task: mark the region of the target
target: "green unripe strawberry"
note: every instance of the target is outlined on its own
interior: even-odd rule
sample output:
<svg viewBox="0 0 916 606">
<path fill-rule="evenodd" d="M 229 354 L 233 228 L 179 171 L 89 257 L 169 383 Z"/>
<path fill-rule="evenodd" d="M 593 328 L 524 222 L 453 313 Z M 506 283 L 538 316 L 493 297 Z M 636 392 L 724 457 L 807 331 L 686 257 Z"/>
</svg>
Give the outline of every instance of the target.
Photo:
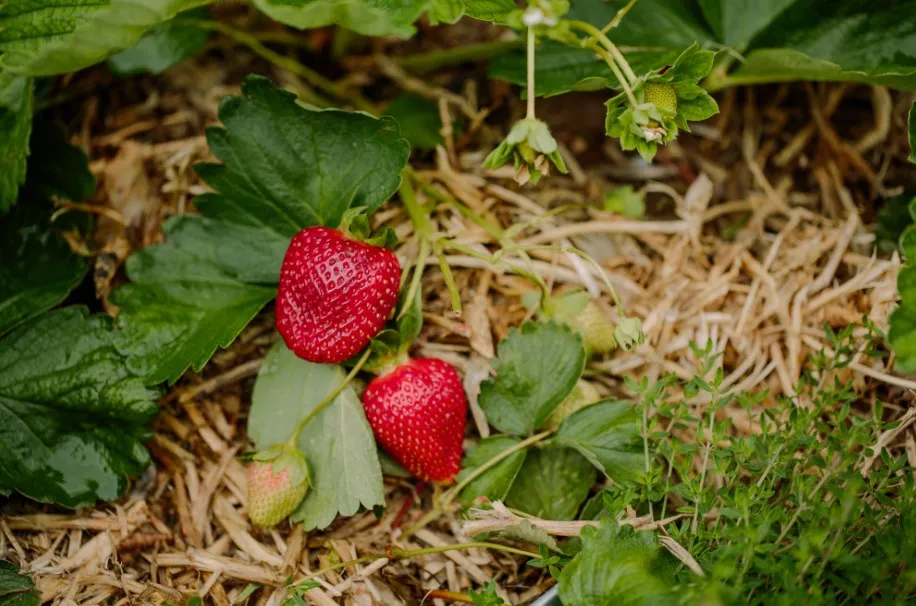
<svg viewBox="0 0 916 606">
<path fill-rule="evenodd" d="M 662 82 L 651 82 L 646 84 L 644 89 L 646 102 L 656 105 L 657 107 L 673 111 L 677 111 L 677 95 L 672 85 Z"/>
<path fill-rule="evenodd" d="M 582 337 L 584 346 L 589 354 L 601 355 L 611 351 L 617 346 L 614 333 L 616 326 L 601 307 L 592 301 L 589 301 L 583 310 L 576 316 L 570 320 L 570 324 Z"/>
<path fill-rule="evenodd" d="M 278 445 L 256 454 L 247 471 L 248 497 L 248 515 L 254 525 L 262 527 L 272 527 L 279 523 L 292 513 L 307 494 L 310 482 L 308 464 L 304 454 L 296 448 L 286 445 Z"/>
<path fill-rule="evenodd" d="M 595 387 L 591 384 L 581 379 L 566 398 L 551 414 L 544 423 L 544 427 L 548 429 L 557 429 L 564 419 L 574 413 L 600 400 L 600 395 Z"/>
</svg>

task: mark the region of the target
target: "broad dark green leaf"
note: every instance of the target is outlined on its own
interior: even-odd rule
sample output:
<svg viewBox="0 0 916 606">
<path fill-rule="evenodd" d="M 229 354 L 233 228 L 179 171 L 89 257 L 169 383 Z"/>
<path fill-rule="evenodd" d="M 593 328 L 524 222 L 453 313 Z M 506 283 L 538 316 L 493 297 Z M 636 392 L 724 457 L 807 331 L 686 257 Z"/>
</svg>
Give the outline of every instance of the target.
<svg viewBox="0 0 916 606">
<path fill-rule="evenodd" d="M 585 354 L 580 337 L 564 326 L 552 323 L 527 323 L 519 329 L 513 328 L 506 339 L 498 345 L 498 358 L 492 362 L 497 376 L 481 384 L 479 402 L 491 425 L 503 432 L 515 435 L 527 435 L 540 426 L 572 390 L 584 369 Z"/>
<path fill-rule="evenodd" d="M 209 3 L 208 0 L 7 0 L 0 8 L 0 49 L 3 53 L 0 64 L 15 72 L 37 76 L 48 76 L 76 71 L 102 61 L 114 54 L 137 44 L 147 31 L 186 10 Z"/>
<path fill-rule="evenodd" d="M 435 104 L 420 95 L 406 94 L 395 99 L 385 110 L 385 114 L 395 119 L 400 127 L 401 136 L 409 142 L 412 148 L 428 150 L 442 144 L 443 140 L 440 132 L 442 125 L 438 108 Z"/>
<path fill-rule="evenodd" d="M 506 505 L 543 519 L 558 520 L 574 520 L 581 505 L 585 500 L 596 478 L 596 471 L 584 457 L 571 448 L 544 447 L 530 449 L 506 499 Z"/>
<path fill-rule="evenodd" d="M 64 130 L 57 124 L 39 116 L 34 119 L 29 145 L 30 151 L 26 180 L 20 198 L 34 200 L 43 200 L 58 197 L 77 202 L 83 202 L 92 197 L 96 188 L 96 182 L 90 170 L 88 159 L 81 149 L 70 144 Z"/>
<path fill-rule="evenodd" d="M 210 34 L 209 30 L 197 26 L 192 21 L 198 19 L 208 19 L 208 12 L 201 8 L 180 14 L 174 18 L 155 26 L 143 36 L 137 44 L 109 58 L 108 62 L 111 69 L 118 74 L 128 74 L 146 72 L 157 74 L 161 73 L 196 53 L 206 42 Z"/>
<path fill-rule="evenodd" d="M 88 268 L 88 260 L 73 254 L 55 226 L 50 224 L 51 205 L 45 202 L 31 200 L 14 208 L 0 223 L 0 320 L 0 335 L 62 302 L 70 292 L 83 278 Z"/>
<path fill-rule="evenodd" d="M 318 111 L 300 106 L 292 93 L 276 87 L 266 78 L 250 75 L 242 85 L 243 95 L 226 97 L 220 105 L 219 116 L 224 126 L 208 129 L 207 136 L 211 151 L 224 164 L 203 164 L 196 167 L 200 176 L 219 193 L 198 196 L 194 204 L 207 215 L 246 225 L 266 227 L 289 238 L 305 227 L 317 225 L 337 227 L 344 212 L 351 207 L 364 206 L 371 212 L 378 208 L 399 186 L 401 173 L 409 154 L 409 144 L 400 137 L 397 123 L 389 118 L 377 119 L 362 113 L 332 110 Z"/>
<path fill-rule="evenodd" d="M 337 397 L 334 402 L 316 416 L 301 433 L 297 444 L 306 455 L 311 469 L 312 488 L 291 519 L 303 524 L 306 530 L 328 527 L 339 515 L 352 516 L 362 507 L 369 509 L 384 504 L 382 473 L 371 429 L 365 417 L 361 403 L 351 386 L 347 386 Z M 259 449 L 287 441 L 296 425 L 344 380 L 345 374 L 340 366 L 313 364 L 297 357 L 279 341 L 269 352 L 259 373 L 253 394 L 247 434 Z"/>
<path fill-rule="evenodd" d="M 15 75 L 0 68 L 0 134 L 0 199 L 0 213 L 5 212 L 15 203 L 19 188 L 26 180 L 26 162 L 29 152 L 29 139 L 32 126 L 33 96 L 33 84 L 31 78 Z M 4 33 L 0 29 L 0 37 Z"/>
<path fill-rule="evenodd" d="M 696 41 L 703 45 L 732 47 L 742 54 L 740 60 L 733 60 L 737 55 L 727 53 L 731 73 L 718 73 L 707 83 L 712 87 L 794 80 L 840 80 L 882 84 L 903 89 L 916 89 L 916 21 L 912 17 L 916 9 L 916 0 L 902 0 L 878 3 L 867 0 L 640 0 L 610 36 L 619 44 L 641 46 L 651 40 L 653 46 L 681 49 Z M 626 0 L 612 0 L 613 7 L 620 7 Z M 601 0 L 585 0 L 586 4 Z"/>
<path fill-rule="evenodd" d="M 29 577 L 19 574 L 14 564 L 5 560 L 0 560 L 0 606 L 40 606 L 40 595 L 35 588 L 35 584 Z"/>
<path fill-rule="evenodd" d="M 555 435 L 557 443 L 577 450 L 602 472 L 618 483 L 640 477 L 644 472 L 644 460 L 643 445 L 639 430 L 639 419 L 631 402 L 607 400 L 587 407 L 565 418 Z"/>
<path fill-rule="evenodd" d="M 127 274 L 131 281 L 114 292 L 111 300 L 122 309 L 116 321 L 122 334 L 117 346 L 128 357 L 133 371 L 145 377 L 150 384 L 176 381 L 189 366 L 199 371 L 219 347 L 227 347 L 263 306 L 275 296 L 280 266 L 289 240 L 268 229 L 195 216 L 178 216 L 165 224 L 166 244 L 139 250 L 127 260 Z"/>
<path fill-rule="evenodd" d="M 646 531 L 634 531 L 630 526 L 620 526 L 613 519 L 605 519 L 599 527 L 588 527 L 582 530 L 582 549 L 563 570 L 559 578 L 559 595 L 564 606 L 590 606 L 611 604 L 624 606 L 665 605 L 678 603 L 677 596 L 671 589 L 675 580 L 669 571 L 670 567 L 665 561 L 668 557 L 653 533 Z"/>
<path fill-rule="evenodd" d="M 302 29 L 309 29 L 334 25 L 338 25 L 364 35 L 371 36 L 397 35 L 403 37 L 410 37 L 415 31 L 413 24 L 427 8 L 429 0 L 254 0 L 255 6 L 275 20 Z"/>
<path fill-rule="evenodd" d="M 523 449 L 511 454 L 470 482 L 461 492 L 461 499 L 462 503 L 468 503 L 480 496 L 486 496 L 490 501 L 504 500 L 525 460 L 527 451 Z M 462 481 L 491 459 L 520 442 L 517 438 L 502 436 L 497 436 L 480 440 L 465 456 L 462 462 L 462 469 L 457 478 L 458 482 Z"/>
<path fill-rule="evenodd" d="M 0 341 L 0 461 L 0 489 L 17 491 L 36 500 L 76 507 L 93 504 L 97 500 L 113 500 L 122 494 L 127 485 L 127 477 L 141 473 L 149 462 L 148 453 L 140 443 L 150 436 L 147 425 L 156 414 L 155 393 L 130 373 L 124 359 L 113 346 L 116 336 L 107 317 L 90 315 L 84 307 L 68 307 L 50 313 L 17 328 Z"/>
</svg>

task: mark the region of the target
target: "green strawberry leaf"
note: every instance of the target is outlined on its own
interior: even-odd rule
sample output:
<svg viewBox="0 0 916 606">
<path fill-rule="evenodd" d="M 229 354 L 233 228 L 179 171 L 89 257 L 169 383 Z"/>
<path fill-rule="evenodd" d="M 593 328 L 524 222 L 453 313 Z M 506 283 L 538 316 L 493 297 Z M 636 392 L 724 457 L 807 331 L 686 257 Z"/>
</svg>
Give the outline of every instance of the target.
<svg viewBox="0 0 916 606">
<path fill-rule="evenodd" d="M 31 78 L 16 75 L 0 68 L 0 133 L 4 133 L 0 138 L 0 213 L 9 209 L 16 201 L 19 188 L 26 180 L 26 160 L 29 154 L 29 139 L 32 126 L 33 96 L 33 84 Z M 0 37 L 4 33 L 0 29 Z"/>
<path fill-rule="evenodd" d="M 886 200 L 883 207 L 878 214 L 878 223 L 875 234 L 878 248 L 883 252 L 890 253 L 898 249 L 901 235 L 906 228 L 914 222 L 910 212 L 911 206 L 916 206 L 916 191 L 910 190 Z"/>
<path fill-rule="evenodd" d="M 552 520 L 574 520 L 578 511 L 596 480 L 596 471 L 586 459 L 574 450 L 569 448 L 544 447 L 530 449 L 506 499 L 506 505 L 537 517 Z"/>
<path fill-rule="evenodd" d="M 180 12 L 209 3 L 209 0 L 50 0 L 7 0 L 0 8 L 0 49 L 3 53 L 0 64 L 14 72 L 36 76 L 49 76 L 76 71 L 100 62 L 120 51 L 134 46 L 153 27 L 174 17 Z"/>
<path fill-rule="evenodd" d="M 475 19 L 497 23 L 506 23 L 509 14 L 517 10 L 517 5 L 511 0 L 433 0 L 428 13 L 431 23 L 435 24 L 439 22 L 446 23 L 455 23 L 464 15 Z"/>
<path fill-rule="evenodd" d="M 13 208 L 0 222 L 0 277 L 0 335 L 62 302 L 82 280 L 88 268 L 88 260 L 73 253 L 60 232 L 85 228 L 86 215 L 74 213 L 64 214 L 51 223 L 52 207 L 48 199 L 57 196 L 83 202 L 95 192 L 95 181 L 89 169 L 86 156 L 78 149 L 68 143 L 64 134 L 55 124 L 41 119 L 35 119 L 30 144 L 32 151 L 25 182 L 19 197 L 25 202 Z"/>
<path fill-rule="evenodd" d="M 741 55 L 739 62 L 735 53 L 726 53 L 723 65 L 706 83 L 712 88 L 769 82 L 800 80 L 829 80 L 863 82 L 905 89 L 916 89 L 916 34 L 911 17 L 916 6 L 913 0 L 889 3 L 877 3 L 865 0 L 661 0 L 639 0 L 611 35 L 619 46 L 641 46 L 651 41 L 652 46 L 681 49 L 695 42 L 705 45 L 732 47 Z M 611 12 L 626 4 L 626 0 L 611 0 L 597 27 L 603 27 Z M 583 5 L 602 4 L 602 0 L 583 0 Z"/>
<path fill-rule="evenodd" d="M 572 390 L 583 371 L 586 357 L 580 337 L 566 327 L 551 323 L 527 323 L 519 329 L 512 328 L 508 337 L 498 345 L 498 359 L 492 362 L 497 376 L 482 383 L 479 402 L 491 425 L 503 432 L 521 436 L 529 434 L 541 425 Z"/>
<path fill-rule="evenodd" d="M 428 0 L 254 0 L 255 7 L 277 21 L 301 29 L 309 29 L 337 25 L 367 36 L 382 36 L 395 35 L 406 38 L 411 36 L 415 31 L 413 24 L 427 8 Z"/>
<path fill-rule="evenodd" d="M 478 497 L 485 496 L 491 501 L 504 500 L 508 493 L 525 460 L 527 451 L 523 449 L 513 453 L 468 483 L 462 491 L 460 496 L 462 503 L 469 503 Z M 465 456 L 462 462 L 462 468 L 457 478 L 458 482 L 462 481 L 491 459 L 520 442 L 517 438 L 502 436 L 497 436 L 480 440 Z"/>
<path fill-rule="evenodd" d="M 68 245 L 58 232 L 59 226 L 50 224 L 51 205 L 44 201 L 36 202 L 30 201 L 14 208 L 0 223 L 0 284 L 0 335 L 61 303 L 82 280 L 88 268 L 88 260 L 72 253 Z"/>
<path fill-rule="evenodd" d="M 653 533 L 646 531 L 635 531 L 629 526 L 620 526 L 612 519 L 604 519 L 599 527 L 586 527 L 582 532 L 582 549 L 563 570 L 559 578 L 559 596 L 564 606 L 593 606 L 597 604 L 635 605 L 640 604 L 665 605 L 678 603 L 677 596 L 671 589 L 675 582 L 668 563 L 669 557 Z"/>
<path fill-rule="evenodd" d="M 916 163 L 916 102 L 914 102 L 908 114 L 908 139 L 911 151 L 908 160 L 913 163 Z"/>
<path fill-rule="evenodd" d="M 332 110 L 321 111 L 305 108 L 297 103 L 295 95 L 277 87 L 264 77 L 250 75 L 242 84 L 242 96 L 226 97 L 220 105 L 219 116 L 224 126 L 208 128 L 207 136 L 211 151 L 224 164 L 203 164 L 196 167 L 198 174 L 219 193 L 196 197 L 195 204 L 206 215 L 245 225 L 266 227 L 289 238 L 305 227 L 317 225 L 337 227 L 347 209 L 365 206 L 369 214 L 377 209 L 399 186 L 401 173 L 409 154 L 409 144 L 400 137 L 397 123 L 389 118 L 377 119 L 363 113 Z"/>
<path fill-rule="evenodd" d="M 47 314 L 15 329 L 0 341 L 0 461 L 0 491 L 15 490 L 33 499 L 75 508 L 119 497 L 127 487 L 127 477 L 141 473 L 149 463 L 148 453 L 140 444 L 151 436 L 147 425 L 156 414 L 155 393 L 129 372 L 124 360 L 114 346 L 116 336 L 107 317 L 90 315 L 83 307 L 68 307 Z"/>
<path fill-rule="evenodd" d="M 189 366 L 199 371 L 219 347 L 227 347 L 261 308 L 275 296 L 280 267 L 289 240 L 266 228 L 240 225 L 214 219 L 186 215 L 172 218 L 164 227 L 167 243 L 139 250 L 127 260 L 127 274 L 131 281 L 112 293 L 112 301 L 122 309 L 116 321 L 122 333 L 117 346 L 129 359 L 132 370 L 145 377 L 150 384 L 176 381 Z"/>
<path fill-rule="evenodd" d="M 210 13 L 204 8 L 199 8 L 181 14 L 152 28 L 135 45 L 112 56 L 108 60 L 109 67 L 116 73 L 121 74 L 147 73 L 159 74 L 195 54 L 207 41 L 211 32 L 196 25 L 188 20 L 206 20 Z"/>
<path fill-rule="evenodd" d="M 600 471 L 618 483 L 640 477 L 644 471 L 644 461 L 643 444 L 639 430 L 639 419 L 632 404 L 624 401 L 606 400 L 582 409 L 566 418 L 559 427 L 555 439 L 557 444 L 574 448 Z"/>
<path fill-rule="evenodd" d="M 426 150 L 433 149 L 438 145 L 444 144 L 440 132 L 442 125 L 437 105 L 421 96 L 412 94 L 406 94 L 398 97 L 387 107 L 385 114 L 395 119 L 400 126 L 401 136 L 409 142 L 412 148 Z"/>
<path fill-rule="evenodd" d="M 5 560 L 0 560 L 0 606 L 39 606 L 41 601 L 39 592 L 35 588 L 35 584 L 29 577 L 19 574 L 14 564 Z"/>
<path fill-rule="evenodd" d="M 609 191 L 605 194 L 603 205 L 605 211 L 616 213 L 631 218 L 642 218 L 645 214 L 645 203 L 643 194 L 637 193 L 631 185 L 624 185 Z"/>
<path fill-rule="evenodd" d="M 297 444 L 308 458 L 312 474 L 312 488 L 292 517 L 294 521 L 302 523 L 306 530 L 327 528 L 339 514 L 351 516 L 362 507 L 368 509 L 384 504 L 382 473 L 371 429 L 366 419 L 359 399 L 351 386 L 346 386 L 330 405 L 316 416 L 300 434 Z M 255 384 L 248 424 L 248 434 L 258 450 L 287 441 L 296 425 L 344 380 L 345 373 L 339 366 L 314 364 L 297 357 L 279 341 L 268 353 Z"/>
</svg>

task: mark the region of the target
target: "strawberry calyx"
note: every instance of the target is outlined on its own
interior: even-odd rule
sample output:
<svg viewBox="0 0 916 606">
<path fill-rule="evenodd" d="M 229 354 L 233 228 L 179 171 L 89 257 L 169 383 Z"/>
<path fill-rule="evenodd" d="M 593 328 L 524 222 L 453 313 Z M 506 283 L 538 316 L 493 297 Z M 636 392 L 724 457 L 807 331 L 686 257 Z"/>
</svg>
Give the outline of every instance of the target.
<svg viewBox="0 0 916 606">
<path fill-rule="evenodd" d="M 372 233 L 369 221 L 369 215 L 365 212 L 367 207 L 355 207 L 347 210 L 343 215 L 338 229 L 346 238 L 364 243 L 373 246 L 394 250 L 398 243 L 397 234 L 389 227 L 384 227 Z"/>
<path fill-rule="evenodd" d="M 305 485 L 307 488 L 311 482 L 309 467 L 307 459 L 304 453 L 292 444 L 276 444 L 265 449 L 257 452 L 250 458 L 255 462 L 273 462 L 273 470 L 275 474 L 279 474 L 288 469 L 290 476 L 290 481 L 293 486 Z"/>
</svg>

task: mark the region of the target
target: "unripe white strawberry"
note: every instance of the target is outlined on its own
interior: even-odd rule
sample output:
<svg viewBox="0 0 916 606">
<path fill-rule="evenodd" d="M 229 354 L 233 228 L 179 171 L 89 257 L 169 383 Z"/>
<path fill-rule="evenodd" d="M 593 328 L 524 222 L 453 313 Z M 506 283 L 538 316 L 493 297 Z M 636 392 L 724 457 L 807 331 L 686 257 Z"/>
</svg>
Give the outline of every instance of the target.
<svg viewBox="0 0 916 606">
<path fill-rule="evenodd" d="M 256 454 L 247 471 L 248 497 L 248 515 L 254 526 L 271 527 L 279 523 L 292 513 L 307 494 L 310 482 L 309 470 L 305 455 L 294 447 L 287 445 L 277 445 Z"/>
<path fill-rule="evenodd" d="M 600 355 L 611 351 L 617 346 L 614 334 L 616 326 L 601 307 L 593 301 L 589 301 L 581 312 L 571 319 L 569 323 L 582 337 L 584 346 L 589 354 Z"/>
</svg>

